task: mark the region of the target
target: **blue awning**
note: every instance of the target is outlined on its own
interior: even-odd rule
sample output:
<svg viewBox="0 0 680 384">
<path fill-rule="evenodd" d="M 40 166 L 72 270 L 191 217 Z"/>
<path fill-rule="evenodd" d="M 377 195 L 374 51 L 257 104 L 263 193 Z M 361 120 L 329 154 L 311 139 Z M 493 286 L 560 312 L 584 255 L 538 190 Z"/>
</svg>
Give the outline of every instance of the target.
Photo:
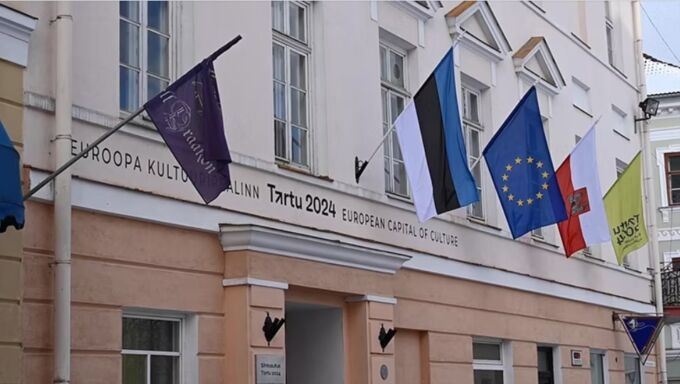
<svg viewBox="0 0 680 384">
<path fill-rule="evenodd" d="M 14 147 L 1 121 L 0 124 L 0 233 L 5 232 L 6 228 L 11 225 L 18 229 L 24 228 L 24 207 L 21 186 L 19 160 L 20 160 L 19 154 Z"/>
</svg>

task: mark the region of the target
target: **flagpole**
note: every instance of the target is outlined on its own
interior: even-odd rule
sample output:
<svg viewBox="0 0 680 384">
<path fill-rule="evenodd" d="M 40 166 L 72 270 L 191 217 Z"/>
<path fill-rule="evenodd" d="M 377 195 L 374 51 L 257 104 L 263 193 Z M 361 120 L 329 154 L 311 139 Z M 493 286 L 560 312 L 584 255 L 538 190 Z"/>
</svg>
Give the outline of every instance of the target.
<svg viewBox="0 0 680 384">
<path fill-rule="evenodd" d="M 363 161 L 359 160 L 358 156 L 355 156 L 355 177 L 356 183 L 359 183 L 360 176 L 362 175 L 370 161 L 371 161 L 378 151 L 384 144 L 384 143 L 387 138 L 394 130 L 396 121 L 391 124 L 391 125 L 382 138 L 379 142 L 377 146 L 367 160 Z M 467 31 L 463 30 L 453 43 L 451 49 L 455 49 Z M 414 101 L 412 100 L 404 107 L 403 111 Z"/>
<path fill-rule="evenodd" d="M 61 166 L 27 193 L 23 198 L 25 202 L 38 191 L 88 153 L 94 148 L 119 130 L 124 126 L 130 122 L 144 111 L 144 106 L 141 106 L 107 132 L 89 145 L 77 155 Z M 233 39 L 207 57 L 207 60 L 213 61 L 241 40 L 243 36 L 239 35 Z"/>
</svg>

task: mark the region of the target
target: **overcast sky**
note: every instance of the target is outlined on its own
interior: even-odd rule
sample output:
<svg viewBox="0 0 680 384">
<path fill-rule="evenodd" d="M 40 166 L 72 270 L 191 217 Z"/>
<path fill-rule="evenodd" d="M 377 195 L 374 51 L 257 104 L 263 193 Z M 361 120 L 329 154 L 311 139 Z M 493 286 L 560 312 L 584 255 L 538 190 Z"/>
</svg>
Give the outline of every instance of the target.
<svg viewBox="0 0 680 384">
<path fill-rule="evenodd" d="M 641 15 L 643 30 L 643 48 L 644 52 L 664 61 L 678 65 L 680 65 L 680 32 L 680 0 L 643 0 L 642 5 L 644 9 Z M 654 28 L 650 22 L 649 17 L 656 26 L 672 50 L 678 58 L 676 58 L 668 47 L 663 42 L 659 34 Z"/>
</svg>

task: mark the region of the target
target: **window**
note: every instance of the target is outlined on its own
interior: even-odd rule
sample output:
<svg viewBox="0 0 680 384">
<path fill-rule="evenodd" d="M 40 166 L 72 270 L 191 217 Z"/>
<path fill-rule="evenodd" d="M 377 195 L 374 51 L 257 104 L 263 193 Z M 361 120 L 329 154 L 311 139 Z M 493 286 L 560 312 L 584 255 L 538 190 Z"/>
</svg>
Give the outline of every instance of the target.
<svg viewBox="0 0 680 384">
<path fill-rule="evenodd" d="M 607 49 L 608 59 L 609 65 L 615 66 L 615 52 L 614 29 L 614 23 L 612 15 L 612 1 L 604 1 L 605 9 L 605 26 Z"/>
<path fill-rule="evenodd" d="M 277 160 L 305 168 L 309 167 L 309 86 L 308 75 L 309 57 L 311 52 L 308 37 L 308 7 L 300 3 L 284 1 L 272 1 L 273 55 L 273 87 L 275 154 Z"/>
<path fill-rule="evenodd" d="M 169 85 L 170 77 L 170 19 L 169 15 L 170 9 L 167 1 L 120 1 L 119 37 L 120 43 L 119 75 L 120 107 L 122 111 L 132 112 L 136 110 L 145 102 L 163 90 Z"/>
<path fill-rule="evenodd" d="M 405 89 L 405 78 L 406 57 L 405 53 L 385 45 L 380 45 L 381 86 L 383 133 L 387 133 L 391 128 L 394 122 L 403 109 L 409 96 Z M 384 161 L 385 187 L 387 192 L 406 197 L 409 196 L 409 190 L 405 167 L 396 132 L 393 130 L 385 142 L 384 153 L 385 157 Z"/>
<path fill-rule="evenodd" d="M 604 351 L 591 350 L 590 355 L 591 377 L 591 384 L 605 384 L 606 355 Z"/>
<path fill-rule="evenodd" d="M 680 152 L 673 153 L 665 153 L 665 166 L 667 190 L 668 202 L 669 205 L 680 205 Z"/>
<path fill-rule="evenodd" d="M 123 328 L 122 333 L 123 337 L 122 348 L 123 384 L 133 384 L 154 383 L 175 384 L 179 383 L 180 351 L 180 319 L 147 317 L 126 315 L 123 319 Z"/>
<path fill-rule="evenodd" d="M 554 384 L 555 382 L 553 362 L 553 347 L 538 347 L 537 350 L 538 378 L 538 384 Z"/>
<path fill-rule="evenodd" d="M 623 174 L 626 169 L 628 165 L 627 163 L 617 158 L 616 161 L 616 167 L 617 179 Z"/>
<path fill-rule="evenodd" d="M 472 204 L 468 208 L 468 215 L 474 218 L 484 219 L 484 214 L 482 194 L 482 171 L 480 158 L 481 156 L 481 136 L 483 127 L 480 115 L 481 110 L 480 105 L 481 94 L 477 91 L 463 85 L 462 92 L 462 98 L 463 122 L 466 141 L 469 165 L 474 179 L 480 200 Z"/>
<path fill-rule="evenodd" d="M 590 98 L 589 92 L 590 88 L 582 82 L 575 78 L 572 78 L 573 82 L 572 84 L 573 98 L 573 105 L 582 111 L 590 115 L 591 111 L 591 107 Z"/>
<path fill-rule="evenodd" d="M 641 375 L 640 362 L 638 356 L 633 354 L 625 354 L 625 363 L 624 361 L 625 369 L 625 384 L 641 384 Z"/>
<path fill-rule="evenodd" d="M 503 358 L 503 351 L 502 344 L 498 342 L 480 342 L 473 342 L 473 360 L 474 384 L 503 384 L 504 373 Z"/>
<path fill-rule="evenodd" d="M 631 133 L 629 130 L 630 125 L 627 119 L 627 114 L 620 108 L 614 105 L 611 106 L 613 112 L 614 120 L 614 131 L 622 135 L 627 138 Z"/>
</svg>

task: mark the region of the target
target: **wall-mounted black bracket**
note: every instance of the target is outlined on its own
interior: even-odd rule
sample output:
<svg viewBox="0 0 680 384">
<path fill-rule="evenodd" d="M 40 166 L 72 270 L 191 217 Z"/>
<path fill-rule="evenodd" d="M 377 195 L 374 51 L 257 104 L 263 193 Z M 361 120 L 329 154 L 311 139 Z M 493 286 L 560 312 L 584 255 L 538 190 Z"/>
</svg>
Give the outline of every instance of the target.
<svg viewBox="0 0 680 384">
<path fill-rule="evenodd" d="M 276 318 L 272 319 L 268 311 L 262 329 L 264 333 L 265 338 L 269 346 L 271 341 L 275 336 L 280 329 L 285 323 L 285 318 L 280 318 L 282 319 Z"/>
<path fill-rule="evenodd" d="M 362 161 L 358 159 L 359 158 L 355 156 L 355 179 L 358 184 L 359 182 L 360 177 L 366 168 L 369 162 L 370 161 Z"/>
<path fill-rule="evenodd" d="M 396 333 L 396 329 L 392 328 L 388 330 L 385 329 L 384 324 L 381 324 L 381 328 L 378 337 L 381 347 L 383 352 L 393 338 Z"/>
</svg>

